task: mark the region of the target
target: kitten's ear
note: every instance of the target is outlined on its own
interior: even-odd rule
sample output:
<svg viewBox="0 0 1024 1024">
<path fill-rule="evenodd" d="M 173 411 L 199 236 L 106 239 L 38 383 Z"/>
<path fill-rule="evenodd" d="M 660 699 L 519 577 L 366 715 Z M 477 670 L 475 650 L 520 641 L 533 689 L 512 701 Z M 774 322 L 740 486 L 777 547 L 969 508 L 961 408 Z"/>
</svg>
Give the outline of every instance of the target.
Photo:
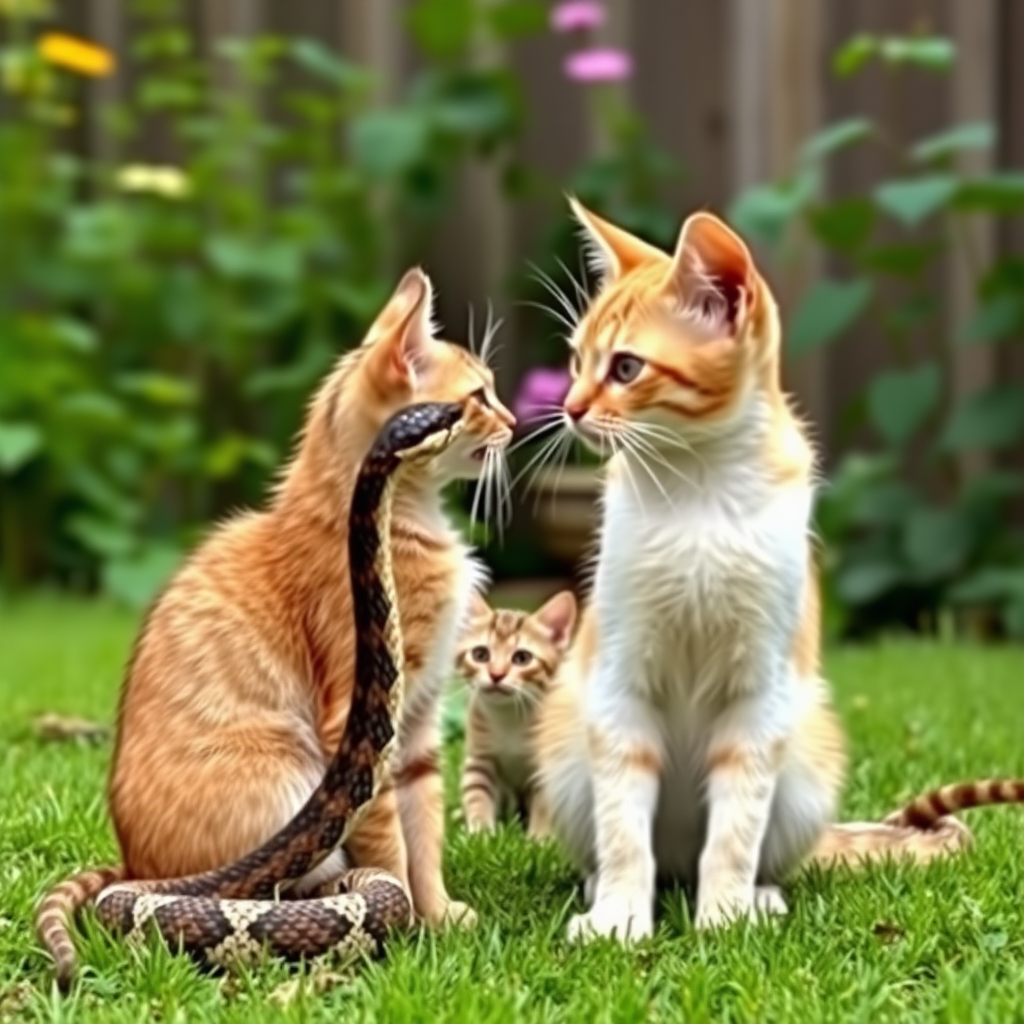
<svg viewBox="0 0 1024 1024">
<path fill-rule="evenodd" d="M 681 309 L 686 313 L 693 314 L 713 335 L 734 337 L 738 334 L 746 313 L 750 308 L 756 276 L 753 260 L 748 248 L 741 238 L 716 216 L 703 212 L 691 215 L 683 224 L 673 258 L 670 279 Z"/>
<path fill-rule="evenodd" d="M 470 624 L 475 624 L 488 619 L 493 615 L 492 610 L 483 596 L 479 591 L 473 589 L 468 610 L 468 620 Z"/>
<path fill-rule="evenodd" d="M 573 215 L 583 229 L 584 242 L 590 267 L 602 279 L 620 277 L 642 264 L 657 260 L 664 260 L 666 254 L 623 229 L 619 228 L 590 211 L 571 195 L 568 200 Z"/>
<path fill-rule="evenodd" d="M 562 652 L 568 647 L 577 616 L 577 604 L 574 594 L 570 591 L 562 591 L 548 600 L 533 616 L 550 634 L 555 646 Z"/>
<path fill-rule="evenodd" d="M 372 349 L 370 359 L 374 376 L 389 390 L 398 387 L 414 388 L 417 374 L 425 365 L 433 335 L 433 289 L 429 277 L 419 268 L 413 268 L 405 273 L 368 333 L 364 344 Z"/>
</svg>

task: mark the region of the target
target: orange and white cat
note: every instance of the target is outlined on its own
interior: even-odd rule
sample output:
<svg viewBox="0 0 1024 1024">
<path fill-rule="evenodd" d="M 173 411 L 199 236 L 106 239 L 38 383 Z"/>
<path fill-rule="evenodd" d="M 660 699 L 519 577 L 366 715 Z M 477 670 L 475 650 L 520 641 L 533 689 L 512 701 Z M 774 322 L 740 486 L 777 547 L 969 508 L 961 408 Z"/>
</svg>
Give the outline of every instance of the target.
<svg viewBox="0 0 1024 1024">
<path fill-rule="evenodd" d="M 462 638 L 456 658 L 456 669 L 472 688 L 467 715 L 466 745 L 461 778 L 462 809 L 468 831 L 493 831 L 500 815 L 525 811 L 528 834 L 537 839 L 547 834 L 547 816 L 534 788 L 533 732 L 538 704 L 547 691 L 569 644 L 577 615 L 577 603 L 571 591 L 561 591 L 532 613 L 511 609 L 492 609 L 480 595 L 475 598 L 469 626 Z"/>
<path fill-rule="evenodd" d="M 412 401 L 458 401 L 465 409 L 466 429 L 455 444 L 415 477 L 404 477 L 394 497 L 391 540 L 407 678 L 393 770 L 346 846 L 304 879 L 299 891 L 312 891 L 342 869 L 345 855 L 355 864 L 382 867 L 408 884 L 416 913 L 430 924 L 473 919 L 472 910 L 450 898 L 442 876 L 443 809 L 438 760 L 437 700 L 483 572 L 442 511 L 441 488 L 448 480 L 478 475 L 488 449 L 505 448 L 515 419 L 495 396 L 493 374 L 465 348 L 432 337 L 432 286 L 424 272 L 408 271 L 359 348 L 341 358 L 312 400 L 297 448 L 265 510 L 237 516 L 219 526 L 185 563 L 151 610 L 134 650 L 122 692 L 110 789 L 110 806 L 127 878 L 170 878 L 222 866 L 253 850 L 288 823 L 317 786 L 345 728 L 353 677 L 354 649 L 352 602 L 347 565 L 347 513 L 357 467 L 386 418 Z M 105 879 L 93 874 L 75 895 L 80 902 Z"/>
<path fill-rule="evenodd" d="M 815 479 L 814 450 L 780 383 L 781 337 L 777 307 L 744 242 L 718 218 L 704 212 L 688 217 L 670 256 L 573 204 L 604 280 L 571 336 L 573 384 L 564 402 L 565 419 L 590 447 L 614 454 L 607 468 L 599 551 L 591 599 L 559 680 L 541 708 L 538 730 L 539 783 L 555 833 L 588 878 L 589 910 L 570 921 L 570 937 L 640 938 L 652 933 L 656 878 L 696 883 L 696 926 L 706 929 L 758 911 L 781 913 L 787 910 L 777 884 L 810 853 L 835 815 L 845 764 L 843 736 L 819 670 L 819 595 L 812 554 L 810 522 Z"/>
</svg>

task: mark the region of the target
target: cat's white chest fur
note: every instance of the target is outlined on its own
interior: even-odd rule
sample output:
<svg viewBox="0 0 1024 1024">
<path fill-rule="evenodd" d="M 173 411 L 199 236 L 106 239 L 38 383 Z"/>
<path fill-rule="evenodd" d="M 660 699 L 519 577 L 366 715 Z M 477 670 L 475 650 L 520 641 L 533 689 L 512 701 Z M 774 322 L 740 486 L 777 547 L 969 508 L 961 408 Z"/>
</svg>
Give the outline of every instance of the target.
<svg viewBox="0 0 1024 1024">
<path fill-rule="evenodd" d="M 594 602 L 600 640 L 588 695 L 590 720 L 634 724 L 643 735 L 660 737 L 662 776 L 651 838 L 659 873 L 693 879 L 707 828 L 706 769 L 708 745 L 723 717 L 744 706 L 746 697 L 757 698 L 761 729 L 783 735 L 799 709 L 788 656 L 798 622 L 808 567 L 808 530 L 813 490 L 805 484 L 775 489 L 748 469 L 738 466 L 712 470 L 692 482 L 662 480 L 665 493 L 642 483 L 635 468 L 610 483 L 606 498 L 601 557 L 595 580 Z"/>
<path fill-rule="evenodd" d="M 808 523 L 813 492 L 807 485 L 773 490 L 750 471 L 739 467 L 708 471 L 693 482 L 671 479 L 663 485 L 665 493 L 642 484 L 636 469 L 611 483 L 607 497 L 600 563 L 595 582 L 595 601 L 603 644 L 620 648 L 616 662 L 627 656 L 638 668 L 636 681 L 665 712 L 690 705 L 693 714 L 701 703 L 759 686 L 776 651 L 785 650 L 796 626 L 808 562 Z"/>
</svg>

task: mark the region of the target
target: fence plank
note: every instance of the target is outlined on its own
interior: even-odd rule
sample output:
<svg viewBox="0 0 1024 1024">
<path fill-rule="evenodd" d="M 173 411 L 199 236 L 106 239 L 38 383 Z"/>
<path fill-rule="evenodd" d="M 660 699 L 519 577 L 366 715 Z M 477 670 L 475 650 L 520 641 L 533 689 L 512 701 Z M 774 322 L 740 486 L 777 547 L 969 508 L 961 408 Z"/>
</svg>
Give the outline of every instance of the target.
<svg viewBox="0 0 1024 1024">
<path fill-rule="evenodd" d="M 957 57 L 952 86 L 952 119 L 954 123 L 974 121 L 998 122 L 997 71 L 997 0 L 974 0 L 971 4 L 951 2 L 952 36 L 957 48 Z M 989 214 L 962 218 L 963 237 L 960 241 L 960 259 L 951 260 L 948 266 L 951 324 L 950 337 L 955 339 L 956 328 L 967 320 L 976 308 L 976 281 L 983 268 L 990 266 L 996 255 L 996 233 L 994 220 Z M 953 339 L 950 357 L 952 398 L 961 400 L 994 382 L 996 369 L 994 349 L 988 345 L 958 345 Z M 957 168 L 961 173 L 982 174 L 995 169 L 992 150 L 961 151 L 957 158 Z M 983 452 L 967 452 L 960 457 L 961 477 L 968 477 L 984 469 L 988 460 Z"/>
</svg>

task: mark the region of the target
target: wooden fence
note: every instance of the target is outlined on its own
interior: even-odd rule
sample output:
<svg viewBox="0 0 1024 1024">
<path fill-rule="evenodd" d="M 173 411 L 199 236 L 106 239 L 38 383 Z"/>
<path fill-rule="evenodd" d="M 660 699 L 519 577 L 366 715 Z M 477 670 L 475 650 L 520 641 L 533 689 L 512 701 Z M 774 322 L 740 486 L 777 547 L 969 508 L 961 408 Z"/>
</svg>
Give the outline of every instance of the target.
<svg viewBox="0 0 1024 1024">
<path fill-rule="evenodd" d="M 956 121 L 986 119 L 999 126 L 998 151 L 964 157 L 974 171 L 1024 162 L 1024 0 L 609 0 L 608 39 L 631 49 L 637 68 L 628 88 L 661 144 L 681 160 L 688 174 L 671 198 L 681 214 L 697 206 L 723 210 L 741 188 L 787 171 L 802 139 L 839 116 L 881 113 L 887 100 L 882 74 L 871 70 L 851 81 L 836 82 L 828 61 L 836 46 L 856 32 L 902 32 L 921 25 L 950 36 L 959 48 L 955 72 L 946 79 L 923 77 L 913 83 L 902 115 L 913 132 L 923 135 Z M 468 167 L 459 203 L 438 239 L 431 267 L 441 287 L 443 316 L 454 327 L 464 324 L 466 304 L 489 295 L 511 320 L 503 373 L 510 388 L 523 366 L 515 341 L 517 310 L 503 308 L 502 283 L 538 244 L 551 209 L 508 207 L 493 170 Z M 192 0 L 188 13 L 195 32 L 204 38 L 272 31 L 313 36 L 383 73 L 382 103 L 415 68 L 416 58 L 402 28 L 402 11 L 412 0 Z M 522 156 L 549 175 L 566 177 L 598 141 L 587 122 L 581 89 L 561 76 L 566 39 L 550 34 L 527 40 L 503 56 L 520 72 L 529 98 L 530 116 Z M 835 454 L 839 413 L 887 357 L 882 340 L 864 329 L 835 347 L 803 357 L 789 368 L 790 385 L 815 421 L 827 450 Z M 955 394 L 968 394 L 988 382 L 1011 377 L 1024 382 L 1024 346 L 949 348 Z M 130 35 L 121 0 L 62 0 L 63 22 L 120 52 Z M 965 319 L 974 300 L 972 277 L 959 262 L 945 267 L 936 283 L 949 322 Z M 1024 225 L 970 224 L 977 258 L 1024 247 Z M 864 187 L 879 178 L 877 159 L 867 148 L 845 160 L 841 188 Z M 822 267 L 810 264 L 774 278 L 785 307 L 790 306 Z M 99 103 L 126 86 L 115 78 L 99 87 Z"/>
</svg>

